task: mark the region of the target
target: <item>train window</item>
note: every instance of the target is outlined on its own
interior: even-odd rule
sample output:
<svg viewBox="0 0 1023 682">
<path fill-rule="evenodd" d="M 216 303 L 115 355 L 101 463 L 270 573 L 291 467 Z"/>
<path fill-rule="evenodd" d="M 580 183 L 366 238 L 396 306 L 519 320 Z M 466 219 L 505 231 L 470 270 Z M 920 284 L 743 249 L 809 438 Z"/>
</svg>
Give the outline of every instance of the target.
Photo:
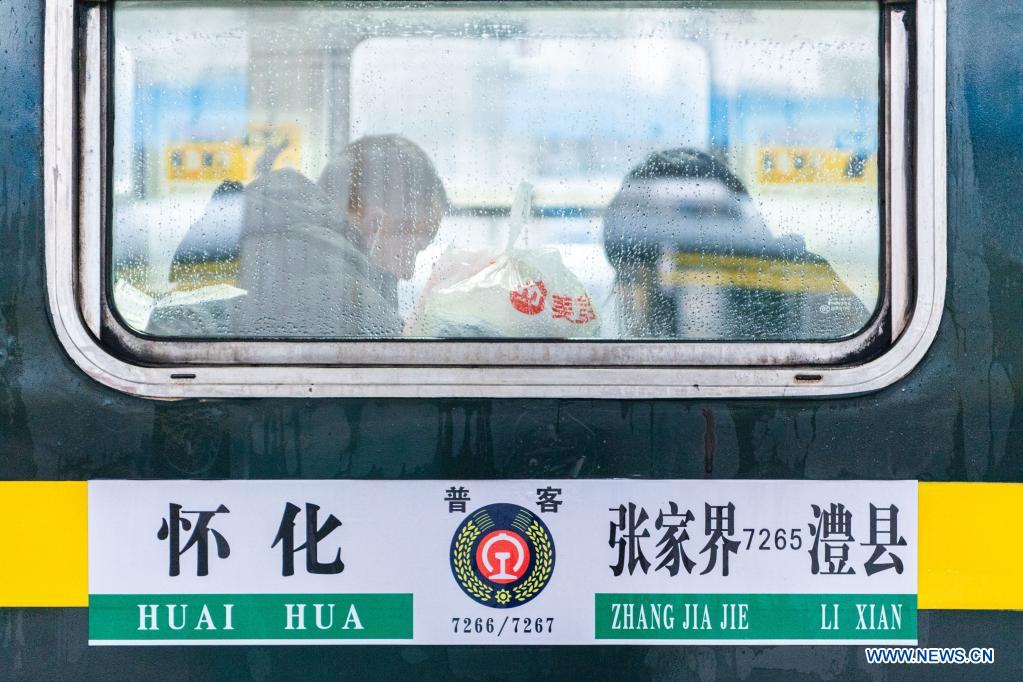
<svg viewBox="0 0 1023 682">
<path fill-rule="evenodd" d="M 69 21 L 82 61 L 65 78 L 76 75 L 78 152 L 77 217 L 69 214 L 72 297 L 92 351 L 132 378 L 153 374 L 137 392 L 170 395 L 337 393 L 662 395 L 845 392 L 843 372 L 890 361 L 903 338 L 925 339 L 941 307 L 934 294 L 945 267 L 933 258 L 944 223 L 938 195 L 917 193 L 921 182 L 938 183 L 933 93 L 943 60 L 935 48 L 944 3 L 857 0 L 660 2 L 425 2 L 87 3 L 59 0 L 47 20 Z M 54 69 L 69 57 L 64 45 L 52 45 Z"/>
<path fill-rule="evenodd" d="M 137 2 L 114 6 L 114 126 L 111 278 L 113 307 L 134 332 L 168 338 L 516 338 L 754 340 L 829 340 L 850 337 L 865 327 L 879 303 L 881 223 L 878 174 L 879 12 L 870 1 L 789 8 L 716 5 L 695 7 L 481 6 L 372 7 L 348 2 L 289 6 L 287 22 L 276 8 L 169 7 Z M 511 212 L 517 188 L 523 187 L 526 215 Z"/>
</svg>

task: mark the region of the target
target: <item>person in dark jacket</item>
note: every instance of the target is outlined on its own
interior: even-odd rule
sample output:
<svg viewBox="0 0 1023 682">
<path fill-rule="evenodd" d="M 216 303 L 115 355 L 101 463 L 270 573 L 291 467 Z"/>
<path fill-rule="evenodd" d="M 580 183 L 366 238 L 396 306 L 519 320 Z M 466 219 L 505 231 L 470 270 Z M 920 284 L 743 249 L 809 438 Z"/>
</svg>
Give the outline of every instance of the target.
<svg viewBox="0 0 1023 682">
<path fill-rule="evenodd" d="M 248 292 L 230 308 L 229 325 L 235 336 L 271 338 L 310 337 L 314 338 L 385 337 L 400 335 L 403 323 L 398 313 L 395 277 L 372 263 L 365 252 L 349 238 L 350 230 L 330 199 L 317 185 L 296 171 L 284 168 L 259 177 L 246 188 L 244 220 L 245 228 L 240 242 L 238 287 Z"/>
<path fill-rule="evenodd" d="M 446 197 L 440 179 L 424 151 L 403 137 L 391 135 L 366 137 L 347 146 L 341 159 L 328 165 L 317 185 L 292 169 L 272 171 L 266 157 L 279 150 L 269 150 L 258 166 L 264 170 L 244 189 L 225 183 L 215 192 L 202 218 L 193 225 L 175 254 L 172 272 L 178 283 L 195 288 L 215 272 L 229 278 L 232 264 L 241 296 L 156 310 L 146 331 L 154 335 L 262 338 L 375 338 L 400 336 L 403 324 L 398 312 L 397 283 L 413 275 L 417 255 L 433 240 L 446 207 Z"/>
<path fill-rule="evenodd" d="M 717 158 L 694 149 L 680 148 L 653 153 L 627 175 L 604 215 L 604 243 L 607 256 L 616 272 L 615 288 L 622 338 L 767 341 L 835 339 L 851 335 L 865 326 L 870 316 L 866 308 L 837 275 L 826 260 L 806 250 L 801 236 L 775 237 L 764 222 L 742 182 Z"/>
</svg>

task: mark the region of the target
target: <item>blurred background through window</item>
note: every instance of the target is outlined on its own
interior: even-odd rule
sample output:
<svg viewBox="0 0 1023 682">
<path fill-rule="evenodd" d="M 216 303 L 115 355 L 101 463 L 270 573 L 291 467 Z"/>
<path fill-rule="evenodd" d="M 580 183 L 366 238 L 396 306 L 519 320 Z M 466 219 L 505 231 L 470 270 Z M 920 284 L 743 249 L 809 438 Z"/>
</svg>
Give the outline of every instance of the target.
<svg viewBox="0 0 1023 682">
<path fill-rule="evenodd" d="M 879 303 L 881 234 L 878 175 L 879 9 L 876 2 L 640 3 L 258 3 L 220 6 L 123 2 L 114 9 L 113 300 L 117 312 L 134 330 L 165 338 L 334 339 L 431 338 L 682 340 L 830 340 L 851 336 L 864 327 Z"/>
</svg>

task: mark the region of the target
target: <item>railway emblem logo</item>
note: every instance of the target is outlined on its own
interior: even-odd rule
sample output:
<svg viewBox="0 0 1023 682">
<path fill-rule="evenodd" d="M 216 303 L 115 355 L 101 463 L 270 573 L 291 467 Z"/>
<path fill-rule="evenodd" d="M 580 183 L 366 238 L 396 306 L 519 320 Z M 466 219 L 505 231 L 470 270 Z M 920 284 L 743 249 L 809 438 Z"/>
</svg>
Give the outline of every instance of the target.
<svg viewBox="0 0 1023 682">
<path fill-rule="evenodd" d="M 477 603 L 496 608 L 509 608 L 525 604 L 537 596 L 547 585 L 553 572 L 555 560 L 555 548 L 550 532 L 542 520 L 530 510 L 514 504 L 498 503 L 483 507 L 469 514 L 458 527 L 452 539 L 450 557 L 453 576 L 463 591 Z"/>
</svg>

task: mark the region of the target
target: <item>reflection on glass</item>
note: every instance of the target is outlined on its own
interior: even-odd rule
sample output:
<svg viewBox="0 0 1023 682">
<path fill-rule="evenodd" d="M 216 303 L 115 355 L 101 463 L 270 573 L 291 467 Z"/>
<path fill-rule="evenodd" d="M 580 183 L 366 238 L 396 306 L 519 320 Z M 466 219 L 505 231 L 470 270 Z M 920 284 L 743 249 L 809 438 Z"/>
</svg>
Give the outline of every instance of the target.
<svg viewBox="0 0 1023 682">
<path fill-rule="evenodd" d="M 440 3 L 411 6 L 343 2 L 197 6 L 124 2 L 114 7 L 113 298 L 117 313 L 136 331 L 165 338 L 496 338 L 751 340 L 839 339 L 863 329 L 878 302 L 881 231 L 878 208 L 878 7 L 874 2 L 659 4 L 653 7 L 586 3 Z"/>
</svg>

